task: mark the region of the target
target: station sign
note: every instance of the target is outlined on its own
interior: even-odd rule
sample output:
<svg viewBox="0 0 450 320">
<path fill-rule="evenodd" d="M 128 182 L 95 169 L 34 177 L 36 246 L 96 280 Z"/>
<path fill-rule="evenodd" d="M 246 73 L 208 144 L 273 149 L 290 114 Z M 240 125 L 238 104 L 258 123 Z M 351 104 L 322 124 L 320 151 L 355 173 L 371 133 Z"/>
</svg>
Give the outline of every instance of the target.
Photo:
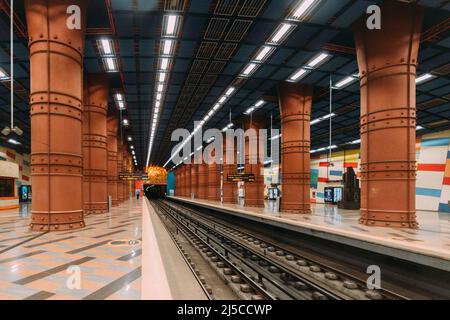
<svg viewBox="0 0 450 320">
<path fill-rule="evenodd" d="M 228 174 L 227 177 L 227 181 L 230 182 L 255 182 L 255 178 L 254 174 L 250 173 L 235 173 L 233 174 Z"/>
<path fill-rule="evenodd" d="M 140 180 L 147 179 L 147 175 L 138 172 L 134 173 L 126 172 L 120 172 L 119 175 L 119 180 L 128 181 Z"/>
</svg>

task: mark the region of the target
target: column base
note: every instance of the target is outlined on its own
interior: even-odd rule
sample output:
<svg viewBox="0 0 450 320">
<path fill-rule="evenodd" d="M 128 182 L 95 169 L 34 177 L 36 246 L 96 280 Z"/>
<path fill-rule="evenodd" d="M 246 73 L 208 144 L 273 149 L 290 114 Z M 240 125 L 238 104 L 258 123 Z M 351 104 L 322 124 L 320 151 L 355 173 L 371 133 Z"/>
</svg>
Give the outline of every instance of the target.
<svg viewBox="0 0 450 320">
<path fill-rule="evenodd" d="M 400 228 L 404 228 L 417 229 L 419 224 L 416 220 L 416 216 L 415 212 L 406 213 L 378 212 L 374 212 L 365 210 L 361 210 L 361 216 L 359 220 L 359 223 L 364 225 L 371 226 L 385 227 Z"/>
<path fill-rule="evenodd" d="M 230 204 L 236 204 L 238 203 L 237 199 L 230 199 L 224 198 L 223 201 L 223 203 Z"/>
<path fill-rule="evenodd" d="M 108 212 L 107 203 L 103 203 L 101 204 L 94 204 L 88 205 L 90 204 L 85 204 L 84 209 L 84 213 L 85 215 L 89 215 L 94 214 L 94 215 L 99 214 L 103 214 Z"/>
<path fill-rule="evenodd" d="M 264 205 L 264 201 L 261 201 L 263 202 L 257 200 L 255 201 L 244 200 L 244 207 L 253 207 L 262 208 L 266 205 Z"/>
<path fill-rule="evenodd" d="M 78 212 L 62 213 L 40 212 L 38 213 L 32 212 L 32 220 L 29 226 L 30 230 L 35 231 L 45 232 L 50 231 L 59 231 L 80 229 L 86 227 L 83 218 L 83 211 Z"/>
<path fill-rule="evenodd" d="M 311 208 L 309 204 L 293 203 L 287 204 L 282 202 L 280 205 L 280 211 L 288 213 L 303 214 L 311 214 L 312 212 Z"/>
</svg>

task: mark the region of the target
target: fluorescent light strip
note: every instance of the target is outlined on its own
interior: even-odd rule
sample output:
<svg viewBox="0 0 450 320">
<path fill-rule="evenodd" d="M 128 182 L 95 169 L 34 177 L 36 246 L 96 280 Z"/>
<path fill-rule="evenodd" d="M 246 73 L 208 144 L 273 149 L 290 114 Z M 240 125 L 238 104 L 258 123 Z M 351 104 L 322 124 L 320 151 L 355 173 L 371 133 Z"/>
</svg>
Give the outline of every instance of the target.
<svg viewBox="0 0 450 320">
<path fill-rule="evenodd" d="M 304 16 L 312 7 L 315 4 L 319 3 L 321 1 L 315 0 L 303 0 L 302 2 L 293 13 L 291 17 L 294 19 L 298 20 Z"/>
<path fill-rule="evenodd" d="M 118 71 L 116 69 L 116 66 L 115 59 L 110 57 L 107 57 L 105 61 L 106 62 L 107 70 L 110 72 Z"/>
<path fill-rule="evenodd" d="M 304 77 L 304 76 L 310 72 L 311 71 L 301 68 L 296 72 L 288 79 L 291 81 L 297 81 Z"/>
<path fill-rule="evenodd" d="M 110 40 L 106 39 L 101 39 L 100 42 L 102 49 L 103 54 L 106 55 L 112 55 L 113 53 L 111 44 Z"/>
<path fill-rule="evenodd" d="M 278 45 L 287 37 L 288 33 L 294 29 L 296 25 L 289 23 L 281 23 L 274 32 L 270 39 L 266 42 Z M 253 61 L 261 62 L 269 56 L 269 54 L 273 52 L 276 49 L 265 44 L 258 52 L 254 60 Z M 191 139 L 194 134 L 201 127 L 197 127 L 190 135 L 188 139 L 180 146 L 166 162 L 164 165 L 165 168 L 173 158 L 183 147 Z M 250 62 L 246 67 L 240 76 L 248 76 L 260 65 L 253 62 Z M 227 99 L 227 95 L 220 96 L 220 100 L 213 106 L 212 111 L 215 112 L 220 108 Z M 265 102 L 260 100 L 256 105 L 247 110 L 248 113 L 250 113 L 260 106 Z M 203 117 L 202 124 L 211 118 L 211 110 L 209 110 L 206 116 Z M 294 12 L 294 16 L 303 14 L 302 11 L 304 10 L 300 7 Z M 320 57 L 320 62 L 327 57 Z M 305 10 L 309 8 L 311 4 L 304 5 L 308 7 Z M 314 62 L 313 65 L 317 65 Z"/>
<path fill-rule="evenodd" d="M 416 78 L 415 82 L 417 83 L 415 84 L 420 84 L 427 81 L 432 79 L 436 77 L 435 76 L 431 74 L 427 73 L 426 73 Z"/>
<path fill-rule="evenodd" d="M 171 53 L 174 41 L 172 40 L 166 40 L 168 39 L 164 40 L 163 49 L 163 54 L 166 55 L 170 55 Z"/>
<path fill-rule="evenodd" d="M 348 76 L 340 81 L 334 86 L 339 89 L 340 89 L 344 87 L 357 80 L 357 78 L 353 76 Z"/>
<path fill-rule="evenodd" d="M 162 101 L 164 98 L 164 83 L 167 79 L 169 75 L 170 70 L 170 59 L 166 57 L 160 57 L 160 68 L 161 72 L 157 73 L 156 77 L 159 81 L 157 86 L 155 89 L 155 94 L 156 98 L 154 103 L 153 116 L 151 121 L 150 132 L 150 138 L 146 164 L 148 167 L 155 138 L 155 134 L 159 119 Z M 165 36 L 176 36 L 177 29 L 180 18 L 180 16 L 176 15 L 165 15 L 166 22 L 165 29 Z M 175 40 L 164 39 L 162 49 L 162 55 L 172 55 L 174 50 Z"/>
<path fill-rule="evenodd" d="M 249 76 L 255 69 L 258 65 L 255 63 L 252 63 L 248 64 L 242 73 L 243 76 Z"/>
<path fill-rule="evenodd" d="M 259 51 L 256 57 L 255 56 L 255 61 L 260 62 L 264 61 L 269 55 L 273 50 L 275 48 L 265 45 L 259 50 Z"/>
<path fill-rule="evenodd" d="M 277 30 L 269 42 L 272 43 L 276 44 L 280 44 L 280 42 L 294 26 L 295 25 L 287 23 L 283 23 L 281 24 L 280 24 Z"/>
<path fill-rule="evenodd" d="M 244 112 L 245 114 L 249 114 L 253 112 L 255 110 L 267 102 L 263 101 L 265 100 L 260 100 L 257 102 L 251 107 Z"/>
<path fill-rule="evenodd" d="M 330 58 L 330 55 L 326 53 L 321 53 L 319 54 L 309 62 L 308 61 L 307 67 L 311 68 L 315 68 L 321 64 L 326 60 Z"/>
<path fill-rule="evenodd" d="M 166 25 L 165 34 L 168 36 L 175 36 L 176 27 L 178 20 L 179 16 L 175 15 L 168 15 L 170 16 L 165 16 L 167 17 L 167 21 Z"/>
</svg>

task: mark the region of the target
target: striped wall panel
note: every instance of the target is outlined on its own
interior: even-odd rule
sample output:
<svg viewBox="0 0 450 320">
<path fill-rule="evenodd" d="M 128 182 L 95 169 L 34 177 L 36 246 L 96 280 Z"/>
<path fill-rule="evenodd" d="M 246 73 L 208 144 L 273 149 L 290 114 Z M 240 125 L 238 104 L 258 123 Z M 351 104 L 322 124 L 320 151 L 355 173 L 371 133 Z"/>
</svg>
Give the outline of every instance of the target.
<svg viewBox="0 0 450 320">
<path fill-rule="evenodd" d="M 416 197 L 416 209 L 421 210 L 425 210 L 438 211 L 439 209 L 443 193 L 443 186 L 444 176 L 450 141 L 450 131 L 446 131 L 440 133 L 423 136 L 420 142 L 420 148 L 417 166 Z"/>
</svg>

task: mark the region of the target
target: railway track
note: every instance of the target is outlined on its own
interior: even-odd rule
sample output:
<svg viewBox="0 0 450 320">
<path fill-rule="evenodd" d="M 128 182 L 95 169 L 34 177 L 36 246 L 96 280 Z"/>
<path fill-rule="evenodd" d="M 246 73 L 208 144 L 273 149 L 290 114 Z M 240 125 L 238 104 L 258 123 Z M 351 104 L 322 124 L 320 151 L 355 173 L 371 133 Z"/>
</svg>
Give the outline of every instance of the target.
<svg viewBox="0 0 450 320">
<path fill-rule="evenodd" d="M 341 270 L 323 264 L 308 257 L 303 257 L 297 252 L 292 252 L 256 234 L 206 215 L 190 208 L 164 200 L 151 202 L 160 214 L 170 218 L 177 227 L 216 267 L 217 271 L 229 277 L 228 281 L 232 284 L 238 284 L 240 293 L 248 293 L 251 299 L 284 299 L 307 300 L 323 300 L 330 299 L 337 300 L 366 299 L 370 300 L 393 299 L 407 299 L 402 296 L 384 289 L 374 290 L 367 290 L 365 282 Z"/>
</svg>

